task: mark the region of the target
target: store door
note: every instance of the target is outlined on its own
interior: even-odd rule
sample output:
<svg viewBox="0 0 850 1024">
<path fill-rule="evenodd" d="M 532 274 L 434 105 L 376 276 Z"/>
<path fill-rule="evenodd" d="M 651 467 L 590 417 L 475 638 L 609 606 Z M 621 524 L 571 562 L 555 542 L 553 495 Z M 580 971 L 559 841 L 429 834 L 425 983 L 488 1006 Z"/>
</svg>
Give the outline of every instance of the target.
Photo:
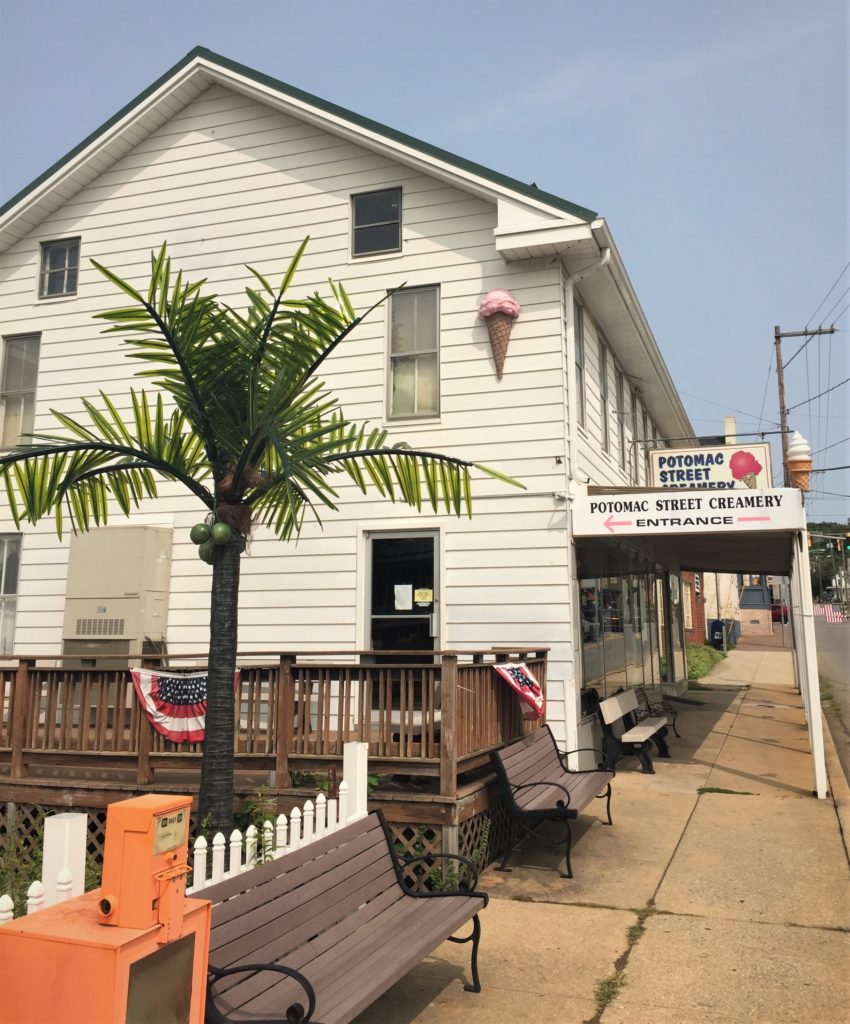
<svg viewBox="0 0 850 1024">
<path fill-rule="evenodd" d="M 370 538 L 370 565 L 371 571 L 369 625 L 370 648 L 375 651 L 430 651 L 439 649 L 437 534 L 432 532 L 372 534 Z"/>
</svg>

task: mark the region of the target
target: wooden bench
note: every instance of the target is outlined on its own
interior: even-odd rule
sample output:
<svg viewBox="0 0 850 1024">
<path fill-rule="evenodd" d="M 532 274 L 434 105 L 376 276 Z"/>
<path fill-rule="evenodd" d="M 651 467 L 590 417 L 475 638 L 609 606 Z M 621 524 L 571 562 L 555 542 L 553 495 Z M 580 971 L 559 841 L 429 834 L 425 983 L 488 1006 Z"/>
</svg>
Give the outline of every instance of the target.
<svg viewBox="0 0 850 1024">
<path fill-rule="evenodd" d="M 669 758 L 670 754 L 665 738 L 667 734 L 667 720 L 665 716 L 645 717 L 639 722 L 637 716 L 638 702 L 634 689 L 628 689 L 599 702 L 598 711 L 603 734 L 604 765 L 612 769 L 623 753 L 634 753 L 639 759 L 644 773 L 655 773 L 649 753 L 650 744 L 654 742 L 660 758 Z"/>
<path fill-rule="evenodd" d="M 611 769 L 574 771 L 568 769 L 564 760 L 567 755 L 559 751 L 549 727 L 544 725 L 515 743 L 490 754 L 504 801 L 512 820 L 512 833 L 498 871 L 508 871 L 507 862 L 514 849 L 528 834 L 556 845 L 560 840 L 552 841 L 538 833 L 545 821 L 561 821 L 566 828 L 565 847 L 566 873 L 561 872 L 562 877 L 573 878 L 570 854 L 572 837 L 569 823 L 595 798 L 607 798 L 607 823 L 611 825 L 611 781 L 615 773 Z M 596 751 L 601 762 L 602 753 Z"/>
<path fill-rule="evenodd" d="M 649 718 L 662 716 L 666 717 L 676 737 L 681 738 L 676 725 L 678 714 L 677 710 L 671 702 L 662 698 L 656 701 L 650 698 L 645 685 L 641 684 L 634 688 L 638 703 L 638 709 L 636 713 L 637 721 L 639 722 Z"/>
<path fill-rule="evenodd" d="M 477 960 L 481 928 L 478 914 L 487 904 L 487 894 L 476 891 L 477 873 L 469 860 L 436 854 L 423 858 L 398 859 L 382 814 L 378 811 L 302 848 L 203 890 L 202 896 L 213 901 L 206 1022 L 258 1021 L 262 1024 L 319 1021 L 323 1024 L 347 1024 L 445 940 L 472 942 L 470 991 L 480 991 Z M 459 867 L 443 869 L 440 877 L 460 879 L 456 893 L 436 891 L 428 861 L 459 862 Z M 455 932 L 472 920 L 472 933 L 464 938 L 453 938 Z"/>
</svg>

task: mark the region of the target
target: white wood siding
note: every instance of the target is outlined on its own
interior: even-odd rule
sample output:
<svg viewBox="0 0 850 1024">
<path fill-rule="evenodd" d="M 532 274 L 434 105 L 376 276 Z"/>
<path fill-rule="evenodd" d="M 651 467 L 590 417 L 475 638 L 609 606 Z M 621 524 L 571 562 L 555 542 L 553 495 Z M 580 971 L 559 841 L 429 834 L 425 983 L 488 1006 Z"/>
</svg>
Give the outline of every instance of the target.
<svg viewBox="0 0 850 1024">
<path fill-rule="evenodd" d="M 240 645 L 243 650 L 360 648 L 367 640 L 358 626 L 357 603 L 363 582 L 357 547 L 357 528 L 439 528 L 443 534 L 443 646 L 456 648 L 535 643 L 552 647 L 549 717 L 556 729 L 564 717 L 563 680 L 573 678 L 565 509 L 553 494 L 564 489 L 566 452 L 563 333 L 559 268 L 540 263 L 507 265 L 494 249 L 496 206 L 215 85 L 142 142 L 0 257 L 1 334 L 41 333 L 36 431 L 53 429 L 50 407 L 79 413 L 79 396 L 95 397 L 101 387 L 125 410 L 132 366 L 116 336 L 103 336 L 92 314 L 123 303 L 123 297 L 88 264 L 92 257 L 135 283 L 146 281 L 150 251 L 167 239 L 175 264 L 194 276 L 205 276 L 222 298 L 241 306 L 247 263 L 277 279 L 304 235 L 312 237 L 297 283 L 300 291 L 325 290 L 328 276 L 344 281 L 356 308 L 365 308 L 393 285 L 440 285 L 441 415 L 438 421 L 389 424 L 392 437 L 496 466 L 524 481 L 526 493 L 483 479 L 477 485 L 473 521 L 396 509 L 341 482 L 340 512 L 325 514 L 323 529 L 308 521 L 299 543 L 282 544 L 259 529 L 241 566 Z M 175 527 L 168 635 L 171 651 L 203 651 L 208 637 L 210 572 L 188 539 L 188 530 L 205 512 L 191 497 L 165 484 L 160 501 L 146 503 L 133 522 Z M 60 652 L 68 548 L 48 523 L 25 531 L 15 645 L 20 652 L 47 654 Z M 381 423 L 384 415 L 386 368 L 386 311 L 382 307 L 326 364 L 325 379 L 351 418 Z M 403 253 L 354 261 L 349 257 L 350 195 L 387 186 L 403 189 Z M 82 237 L 78 296 L 46 301 L 36 299 L 40 241 L 77 235 Z M 496 377 L 486 327 L 476 316 L 479 300 L 493 287 L 509 287 L 521 304 L 501 382 Z M 0 531 L 14 529 L 2 502 Z M 126 522 L 117 512 L 110 524 Z"/>
</svg>

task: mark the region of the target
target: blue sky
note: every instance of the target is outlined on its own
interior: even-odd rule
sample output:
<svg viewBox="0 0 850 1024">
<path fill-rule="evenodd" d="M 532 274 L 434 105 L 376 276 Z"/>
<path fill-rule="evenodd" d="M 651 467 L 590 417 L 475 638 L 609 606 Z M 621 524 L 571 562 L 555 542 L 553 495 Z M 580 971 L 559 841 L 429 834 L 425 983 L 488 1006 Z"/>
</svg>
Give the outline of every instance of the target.
<svg viewBox="0 0 850 1024">
<path fill-rule="evenodd" d="M 363 114 L 600 212 L 608 222 L 697 433 L 720 433 L 725 412 L 736 413 L 739 431 L 776 430 L 779 400 L 772 363 L 774 324 L 791 331 L 837 320 L 837 334 L 811 341 L 786 371 L 788 401 L 791 425 L 810 439 L 817 469 L 850 464 L 850 383 L 811 403 L 805 401 L 848 377 L 850 278 L 848 243 L 848 29 L 845 0 L 640 0 L 573 0 L 384 2 L 168 0 L 79 0 L 78 4 L 0 0 L 0 201 L 7 200 L 198 44 Z M 850 515 L 850 473 L 816 473 L 808 507 L 810 519 L 840 519 Z M 801 343 L 789 338 L 783 345 L 786 361 Z"/>
</svg>

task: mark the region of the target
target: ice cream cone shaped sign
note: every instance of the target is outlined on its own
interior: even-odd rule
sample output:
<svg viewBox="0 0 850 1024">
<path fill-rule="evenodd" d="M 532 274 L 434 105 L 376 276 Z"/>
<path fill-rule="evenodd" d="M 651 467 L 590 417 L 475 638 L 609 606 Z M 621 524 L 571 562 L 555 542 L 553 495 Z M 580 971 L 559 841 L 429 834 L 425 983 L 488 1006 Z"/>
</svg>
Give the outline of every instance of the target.
<svg viewBox="0 0 850 1024">
<path fill-rule="evenodd" d="M 804 437 L 795 431 L 789 442 L 786 457 L 786 465 L 791 485 L 807 492 L 810 488 L 810 475 L 812 467 L 811 447 Z"/>
<path fill-rule="evenodd" d="M 479 305 L 478 314 L 487 324 L 489 336 L 498 378 L 502 378 L 504 364 L 513 323 L 520 313 L 520 305 L 509 291 L 502 289 L 494 289 L 489 292 Z"/>
<path fill-rule="evenodd" d="M 743 482 L 748 488 L 755 489 L 759 484 L 758 477 L 762 470 L 762 466 L 751 452 L 739 451 L 733 454 L 729 460 L 729 467 L 734 479 Z"/>
</svg>

